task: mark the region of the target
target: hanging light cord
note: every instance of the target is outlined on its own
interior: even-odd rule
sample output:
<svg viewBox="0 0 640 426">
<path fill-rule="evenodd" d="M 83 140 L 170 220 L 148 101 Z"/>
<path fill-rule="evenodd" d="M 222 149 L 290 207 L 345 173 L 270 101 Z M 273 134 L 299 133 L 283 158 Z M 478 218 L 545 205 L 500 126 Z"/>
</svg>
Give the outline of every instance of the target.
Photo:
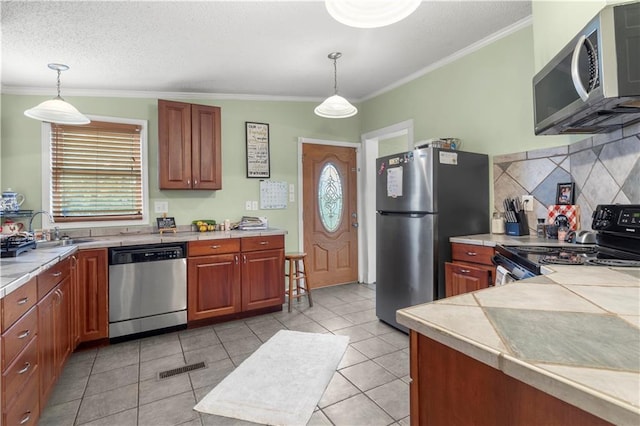
<svg viewBox="0 0 640 426">
<path fill-rule="evenodd" d="M 334 69 L 334 94 L 336 94 L 338 93 L 337 86 L 337 58 L 334 57 L 333 59 Z"/>
<path fill-rule="evenodd" d="M 62 99 L 60 93 L 61 79 L 60 81 L 61 70 L 59 69 L 57 69 L 57 98 Z"/>
</svg>

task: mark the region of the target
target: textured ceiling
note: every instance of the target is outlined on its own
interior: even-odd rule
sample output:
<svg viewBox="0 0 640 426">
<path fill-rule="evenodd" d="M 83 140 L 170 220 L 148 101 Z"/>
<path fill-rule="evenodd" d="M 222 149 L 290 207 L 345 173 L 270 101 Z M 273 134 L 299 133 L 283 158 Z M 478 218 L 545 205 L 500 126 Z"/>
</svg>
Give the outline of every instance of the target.
<svg viewBox="0 0 640 426">
<path fill-rule="evenodd" d="M 363 99 L 420 73 L 433 64 L 531 15 L 531 1 L 424 1 L 415 13 L 399 23 L 376 29 L 358 29 L 345 26 L 331 19 L 321 1 L 162 1 L 158 2 L 140 1 L 123 2 L 99 1 L 4 1 L 1 5 L 1 75 L 3 91 L 45 89 L 55 93 L 55 72 L 46 68 L 49 62 L 59 62 L 72 68 L 62 74 L 62 93 L 97 90 L 212 93 L 216 94 L 322 98 L 333 93 L 333 65 L 326 55 L 334 50 L 344 53 L 338 61 L 338 90 L 343 96 L 355 100 Z"/>
</svg>

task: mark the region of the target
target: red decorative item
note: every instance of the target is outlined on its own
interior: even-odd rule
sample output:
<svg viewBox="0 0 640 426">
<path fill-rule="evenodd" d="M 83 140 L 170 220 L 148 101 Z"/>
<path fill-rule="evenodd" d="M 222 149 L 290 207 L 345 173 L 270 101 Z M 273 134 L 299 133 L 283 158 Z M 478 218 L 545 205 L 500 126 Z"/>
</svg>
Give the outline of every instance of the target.
<svg viewBox="0 0 640 426">
<path fill-rule="evenodd" d="M 562 215 L 566 216 L 569 222 L 570 229 L 576 231 L 580 226 L 580 207 L 577 205 L 549 205 L 548 208 L 547 223 L 548 223 L 553 225 L 557 216 Z"/>
</svg>

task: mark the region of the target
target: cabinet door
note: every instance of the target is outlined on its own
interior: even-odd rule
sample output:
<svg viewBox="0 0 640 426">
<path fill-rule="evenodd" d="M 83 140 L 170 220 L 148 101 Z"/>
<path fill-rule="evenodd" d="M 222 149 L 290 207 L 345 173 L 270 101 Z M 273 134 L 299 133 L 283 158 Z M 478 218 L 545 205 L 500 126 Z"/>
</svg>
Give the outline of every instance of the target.
<svg viewBox="0 0 640 426">
<path fill-rule="evenodd" d="M 158 100 L 158 141 L 159 171 L 159 189 L 188 189 L 192 187 L 191 128 L 191 104 L 187 103 Z"/>
<path fill-rule="evenodd" d="M 58 285 L 57 290 L 59 296 L 55 305 L 56 337 L 55 348 L 56 370 L 57 372 L 56 377 L 61 372 L 65 362 L 72 351 L 72 333 L 71 322 L 72 318 L 71 289 L 71 277 L 70 275 Z"/>
<path fill-rule="evenodd" d="M 107 249 L 93 249 L 91 250 L 79 250 L 78 255 L 79 299 L 79 315 L 80 341 L 85 342 L 104 338 L 108 338 L 108 276 Z"/>
<path fill-rule="evenodd" d="M 187 274 L 188 290 L 188 321 L 193 321 L 236 313 L 240 311 L 241 306 L 240 291 L 240 276 L 239 253 L 197 257 L 188 259 L 188 270 Z"/>
<path fill-rule="evenodd" d="M 255 251 L 242 254 L 242 311 L 278 306 L 284 304 L 284 250 L 280 249 L 275 250 Z"/>
<path fill-rule="evenodd" d="M 192 163 L 191 167 L 193 183 L 192 186 L 195 189 L 204 189 L 217 190 L 222 188 L 221 159 L 221 126 L 220 122 L 221 116 L 219 107 L 196 105 L 191 105 L 191 159 Z"/>
<path fill-rule="evenodd" d="M 80 342 L 80 319 L 79 306 L 80 296 L 78 262 L 77 256 L 72 256 L 71 271 L 70 293 L 69 297 L 70 301 L 70 322 L 71 331 L 70 329 L 71 337 L 71 352 L 73 352 Z"/>
<path fill-rule="evenodd" d="M 56 342 L 58 338 L 56 319 L 56 309 L 59 302 L 60 294 L 54 289 L 38 302 L 38 341 L 39 343 L 38 360 L 40 376 L 40 391 L 39 400 L 41 406 L 45 406 L 47 398 L 55 383 L 57 366 L 56 359 Z"/>
<path fill-rule="evenodd" d="M 446 297 L 449 297 L 489 287 L 491 274 L 488 270 L 470 266 L 464 264 L 450 263 L 446 262 L 445 268 Z"/>
</svg>

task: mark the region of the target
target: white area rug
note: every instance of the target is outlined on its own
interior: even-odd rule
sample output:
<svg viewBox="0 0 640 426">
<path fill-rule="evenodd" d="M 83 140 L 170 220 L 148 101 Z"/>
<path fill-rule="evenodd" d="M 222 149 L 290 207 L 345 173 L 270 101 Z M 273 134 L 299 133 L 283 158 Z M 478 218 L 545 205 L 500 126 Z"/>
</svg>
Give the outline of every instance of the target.
<svg viewBox="0 0 640 426">
<path fill-rule="evenodd" d="M 271 425 L 306 425 L 332 377 L 343 356 L 350 338 L 342 336 L 281 330 L 265 343 L 212 390 L 193 408 L 197 411 Z"/>
</svg>

